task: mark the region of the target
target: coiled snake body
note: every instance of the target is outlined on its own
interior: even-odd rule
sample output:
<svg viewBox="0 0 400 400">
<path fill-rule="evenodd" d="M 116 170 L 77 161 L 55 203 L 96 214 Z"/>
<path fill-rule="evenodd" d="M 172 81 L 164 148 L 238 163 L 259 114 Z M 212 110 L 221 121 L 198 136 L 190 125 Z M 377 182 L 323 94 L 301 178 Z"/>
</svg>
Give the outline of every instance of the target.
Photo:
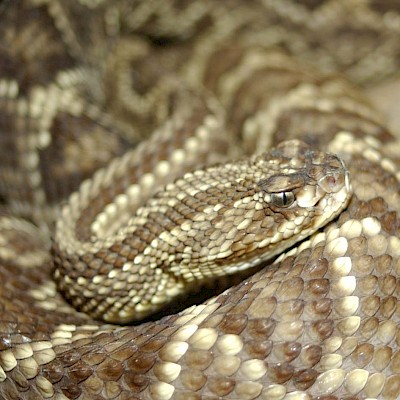
<svg viewBox="0 0 400 400">
<path fill-rule="evenodd" d="M 0 398 L 9 399 L 287 399 L 395 399 L 400 397 L 399 261 L 400 145 L 384 125 L 383 119 L 356 87 L 332 71 L 337 71 L 362 85 L 395 73 L 400 51 L 398 41 L 400 26 L 396 2 L 354 1 L 299 2 L 285 1 L 79 1 L 22 0 L 8 3 L 2 10 L 0 74 L 0 193 L 3 201 L 0 213 Z M 145 318 L 198 283 L 245 270 L 260 262 L 263 267 L 237 285 L 202 303 L 152 322 L 125 326 L 117 324 Z"/>
</svg>

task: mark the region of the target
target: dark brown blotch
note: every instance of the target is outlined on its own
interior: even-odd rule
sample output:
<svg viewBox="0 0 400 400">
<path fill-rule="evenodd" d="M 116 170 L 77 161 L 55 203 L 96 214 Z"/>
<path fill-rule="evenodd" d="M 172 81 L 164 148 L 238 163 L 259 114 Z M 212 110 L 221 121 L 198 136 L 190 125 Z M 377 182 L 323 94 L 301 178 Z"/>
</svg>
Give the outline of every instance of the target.
<svg viewBox="0 0 400 400">
<path fill-rule="evenodd" d="M 276 322 L 271 318 L 259 318 L 261 319 L 257 319 L 251 320 L 249 321 L 247 330 L 250 335 L 251 336 L 255 339 L 262 339 L 264 340 L 268 338 L 274 331 L 276 324 Z"/>
<path fill-rule="evenodd" d="M 315 320 L 319 320 L 328 317 L 332 310 L 332 300 L 328 298 L 324 298 L 316 300 L 315 300 L 308 302 L 305 309 L 305 313 L 309 319 Z"/>
<path fill-rule="evenodd" d="M 128 369 L 134 372 L 139 374 L 143 374 L 147 372 L 152 368 L 156 361 L 156 353 L 147 353 L 137 352 L 137 353 L 131 356 L 127 363 Z"/>
<path fill-rule="evenodd" d="M 299 371 L 294 374 L 293 377 L 294 386 L 299 390 L 303 391 L 306 390 L 313 385 L 318 375 L 319 375 L 317 371 L 313 369 L 307 369 L 305 370 Z"/>
<path fill-rule="evenodd" d="M 399 236 L 400 222 L 395 211 L 391 211 L 386 213 L 380 217 L 380 222 L 383 230 L 387 232 L 390 235 L 394 235 Z"/>
<path fill-rule="evenodd" d="M 317 258 L 317 259 L 309 261 L 310 262 L 306 263 L 303 269 L 302 276 L 305 281 L 309 279 L 318 279 L 323 278 L 328 268 L 329 264 L 326 258 Z"/>
<path fill-rule="evenodd" d="M 250 358 L 258 359 L 263 360 L 270 354 L 273 346 L 273 344 L 271 340 L 252 340 L 244 344 L 244 349 Z"/>
<path fill-rule="evenodd" d="M 71 350 L 64 353 L 59 357 L 62 364 L 66 367 L 68 367 L 76 363 L 81 359 L 81 355 L 78 351 L 74 350 Z"/>
<path fill-rule="evenodd" d="M 319 320 L 321 321 L 317 321 L 312 324 L 312 331 L 315 335 L 315 339 L 319 341 L 323 341 L 330 337 L 332 335 L 334 328 L 334 324 L 332 320 Z"/>
<path fill-rule="evenodd" d="M 42 372 L 44 377 L 49 380 L 53 384 L 60 381 L 63 378 L 64 374 L 64 368 L 59 359 L 55 359 L 55 360 L 49 363 L 42 366 Z"/>
<path fill-rule="evenodd" d="M 105 381 L 115 381 L 119 379 L 122 375 L 124 372 L 124 365 L 121 363 L 115 360 L 111 359 L 107 359 L 100 364 L 99 364 L 96 370 L 97 376 Z"/>
<path fill-rule="evenodd" d="M 305 345 L 301 351 L 300 357 L 303 366 L 311 368 L 312 367 L 318 363 L 321 359 L 322 355 L 322 350 L 321 346 L 315 345 Z"/>
<path fill-rule="evenodd" d="M 220 325 L 220 328 L 221 332 L 228 334 L 234 334 L 238 335 L 246 328 L 248 319 L 246 315 L 244 314 L 229 314 L 225 316 Z"/>
<path fill-rule="evenodd" d="M 135 372 L 131 371 L 127 371 L 126 373 L 125 371 L 123 378 L 127 385 L 133 393 L 139 393 L 145 390 L 149 384 L 149 378 L 146 376 L 142 374 L 138 374 Z"/>
<path fill-rule="evenodd" d="M 92 375 L 93 371 L 92 367 L 81 361 L 78 361 L 78 362 L 68 369 L 68 374 L 70 379 L 77 384 L 85 380 L 90 376 Z"/>
<path fill-rule="evenodd" d="M 278 364 L 274 366 L 270 366 L 269 370 L 268 371 L 268 375 L 269 377 L 272 381 L 273 382 L 281 384 L 286 382 L 290 379 L 291 379 L 294 373 L 294 368 L 291 364 L 287 363 L 281 363 L 283 364 Z"/>
<path fill-rule="evenodd" d="M 306 290 L 305 296 L 307 296 L 307 298 L 322 298 L 326 296 L 329 292 L 330 287 L 329 280 L 327 279 L 313 279 L 306 283 L 305 288 L 305 292 Z"/>
<path fill-rule="evenodd" d="M 146 352 L 154 353 L 156 352 L 164 346 L 168 339 L 166 336 L 158 336 L 160 337 L 155 337 L 151 339 L 141 347 L 141 351 Z"/>
<path fill-rule="evenodd" d="M 279 362 L 290 362 L 297 358 L 299 355 L 301 351 L 301 344 L 297 342 L 283 342 L 285 343 L 281 343 L 274 346 L 273 352 Z"/>
<path fill-rule="evenodd" d="M 72 399 L 72 400 L 76 399 L 80 396 L 82 392 L 81 387 L 74 382 L 70 381 L 67 377 L 68 376 L 64 376 L 64 378 L 61 383 L 60 387 L 63 393 L 68 399 Z"/>
<path fill-rule="evenodd" d="M 19 392 L 26 392 L 29 388 L 30 384 L 26 378 L 18 368 L 14 368 L 9 374 L 9 378 L 15 383 L 17 388 Z"/>
<path fill-rule="evenodd" d="M 114 359 L 122 362 L 128 359 L 129 359 L 135 354 L 136 350 L 135 346 L 130 346 L 128 345 L 124 347 L 119 349 L 112 353 L 112 358 L 114 358 Z"/>
</svg>

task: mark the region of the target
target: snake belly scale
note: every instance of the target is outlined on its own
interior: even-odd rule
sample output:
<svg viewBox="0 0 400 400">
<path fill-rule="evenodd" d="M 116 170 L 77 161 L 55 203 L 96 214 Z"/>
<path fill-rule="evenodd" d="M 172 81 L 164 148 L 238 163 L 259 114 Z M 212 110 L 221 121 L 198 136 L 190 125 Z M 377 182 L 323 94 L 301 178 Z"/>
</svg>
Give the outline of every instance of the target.
<svg viewBox="0 0 400 400">
<path fill-rule="evenodd" d="M 227 1 L 137 0 L 19 0 L 1 5 L 0 110 L 0 399 L 263 399 L 271 400 L 400 399 L 400 309 L 399 305 L 400 247 L 400 144 L 385 125 L 385 120 L 356 85 L 367 86 L 394 75 L 398 69 L 400 18 L 397 2 L 351 1 L 231 0 Z M 201 282 L 253 268 L 257 264 L 260 270 L 217 296 L 154 322 L 139 322 Z"/>
</svg>

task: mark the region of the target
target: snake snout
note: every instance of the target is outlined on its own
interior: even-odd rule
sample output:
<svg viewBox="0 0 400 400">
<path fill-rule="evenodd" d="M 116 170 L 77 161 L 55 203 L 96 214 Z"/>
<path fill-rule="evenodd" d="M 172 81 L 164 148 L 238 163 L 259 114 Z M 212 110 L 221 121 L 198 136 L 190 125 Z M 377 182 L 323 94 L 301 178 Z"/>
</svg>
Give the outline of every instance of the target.
<svg viewBox="0 0 400 400">
<path fill-rule="evenodd" d="M 324 176 L 318 180 L 318 187 L 320 191 L 324 193 L 325 200 L 320 204 L 324 212 L 327 207 L 340 210 L 345 207 L 350 198 L 352 190 L 350 182 L 349 172 L 344 163 L 340 158 L 334 155 L 330 155 L 331 159 L 331 162 L 327 164 Z"/>
<path fill-rule="evenodd" d="M 338 212 L 346 206 L 350 198 L 352 190 L 351 187 L 349 173 L 343 161 L 337 156 L 329 154 L 330 159 L 325 168 L 324 169 L 324 174 L 317 182 L 318 190 L 316 191 L 320 192 L 321 198 L 319 206 L 325 213 L 327 209 L 331 209 L 334 212 Z"/>
<path fill-rule="evenodd" d="M 346 203 L 351 193 L 351 188 L 348 170 L 342 160 L 338 157 L 329 153 L 311 152 L 312 162 L 312 166 L 308 170 L 308 184 L 297 194 L 298 204 L 302 207 L 316 207 L 325 212 L 327 208 L 333 207 L 334 209 L 339 208 L 341 203 Z"/>
<path fill-rule="evenodd" d="M 335 165 L 329 166 L 326 171 L 324 176 L 318 180 L 318 185 L 327 193 L 336 193 L 340 191 L 344 186 L 350 191 L 349 175 L 347 169 L 344 164 L 342 160 L 335 156 Z M 341 164 L 337 167 L 337 162 Z"/>
</svg>

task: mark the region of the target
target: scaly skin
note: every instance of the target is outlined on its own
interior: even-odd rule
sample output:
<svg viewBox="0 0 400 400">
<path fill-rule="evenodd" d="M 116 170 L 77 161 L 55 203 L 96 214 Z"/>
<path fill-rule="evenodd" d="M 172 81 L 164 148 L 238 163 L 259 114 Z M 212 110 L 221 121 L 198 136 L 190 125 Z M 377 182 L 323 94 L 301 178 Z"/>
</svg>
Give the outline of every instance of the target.
<svg viewBox="0 0 400 400">
<path fill-rule="evenodd" d="M 340 2 L 242 1 L 214 2 L 106 1 L 90 7 L 81 1 L 25 1 L 12 2 L 2 9 L 1 35 L 5 62 L 0 63 L 0 101 L 3 112 L 0 121 L 0 190 L 4 203 L 0 219 L 0 398 L 102 399 L 106 398 L 137 399 L 395 399 L 400 396 L 399 339 L 399 161 L 400 147 L 362 93 L 343 78 L 325 74 L 336 69 L 358 84 L 391 74 L 398 67 L 398 29 L 396 4 L 352 1 Z M 81 186 L 80 193 L 72 195 L 58 225 L 65 226 L 92 246 L 91 237 L 96 235 L 104 242 L 144 204 L 151 205 L 156 183 L 182 175 L 182 170 L 237 158 L 241 150 L 256 157 L 284 140 L 302 140 L 314 150 L 337 154 L 348 167 L 353 193 L 347 208 L 325 227 L 236 286 L 203 303 L 155 321 L 131 326 L 107 325 L 73 309 L 60 295 L 53 280 L 53 263 L 48 232 L 53 235 L 54 213 L 81 181 L 151 133 L 151 137 Z M 121 193 L 126 184 L 126 170 L 140 186 L 130 192 L 133 203 L 127 205 Z M 122 262 L 106 250 L 98 250 L 107 263 L 104 273 L 114 275 L 107 264 Z M 77 271 L 86 271 L 90 254 L 80 254 L 83 264 L 74 264 Z M 75 280 L 90 297 L 87 277 Z M 74 245 L 70 242 L 52 244 L 63 251 Z M 113 250 L 120 254 L 126 250 L 116 245 Z M 141 155 L 131 163 L 129 154 Z M 26 216 L 39 227 L 19 218 Z M 129 246 L 138 241 L 133 234 Z M 87 202 L 82 211 L 79 199 Z M 248 235 L 239 243 L 247 244 Z"/>
</svg>

